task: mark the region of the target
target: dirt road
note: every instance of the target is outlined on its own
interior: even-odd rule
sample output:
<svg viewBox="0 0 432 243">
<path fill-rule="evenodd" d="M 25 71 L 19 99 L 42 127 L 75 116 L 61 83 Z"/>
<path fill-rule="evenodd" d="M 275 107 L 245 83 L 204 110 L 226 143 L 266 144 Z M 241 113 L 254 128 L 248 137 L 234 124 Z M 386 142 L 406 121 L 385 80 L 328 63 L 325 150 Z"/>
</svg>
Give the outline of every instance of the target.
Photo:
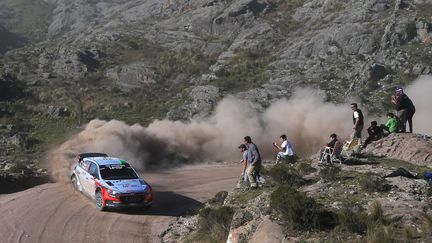
<svg viewBox="0 0 432 243">
<path fill-rule="evenodd" d="M 128 211 L 124 212 L 98 212 L 90 200 L 73 191 L 71 187 L 61 183 L 53 183 L 45 184 L 17 193 L 0 195 L 0 242 L 41 242 L 45 243 L 56 242 L 160 242 L 159 236 L 168 226 L 169 222 L 189 208 L 200 204 L 221 190 L 229 190 L 234 187 L 239 174 L 239 165 L 199 165 L 187 167 L 148 173 L 142 175 L 153 187 L 156 193 L 156 199 L 153 206 L 149 211 L 141 212 Z"/>
</svg>

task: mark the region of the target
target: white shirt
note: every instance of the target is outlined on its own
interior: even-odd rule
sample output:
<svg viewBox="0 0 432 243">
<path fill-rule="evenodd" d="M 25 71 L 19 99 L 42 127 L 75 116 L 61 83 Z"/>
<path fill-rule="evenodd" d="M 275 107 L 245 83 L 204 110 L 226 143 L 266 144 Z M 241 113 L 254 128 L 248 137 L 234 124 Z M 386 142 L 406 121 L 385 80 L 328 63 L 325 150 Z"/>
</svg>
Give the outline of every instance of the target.
<svg viewBox="0 0 432 243">
<path fill-rule="evenodd" d="M 359 115 L 358 111 L 354 111 L 353 114 L 353 115 L 356 120 L 359 116 Z"/>
<path fill-rule="evenodd" d="M 281 144 L 281 148 L 283 149 L 283 155 L 287 155 L 290 156 L 294 155 L 292 147 L 290 143 L 286 140 Z"/>
</svg>

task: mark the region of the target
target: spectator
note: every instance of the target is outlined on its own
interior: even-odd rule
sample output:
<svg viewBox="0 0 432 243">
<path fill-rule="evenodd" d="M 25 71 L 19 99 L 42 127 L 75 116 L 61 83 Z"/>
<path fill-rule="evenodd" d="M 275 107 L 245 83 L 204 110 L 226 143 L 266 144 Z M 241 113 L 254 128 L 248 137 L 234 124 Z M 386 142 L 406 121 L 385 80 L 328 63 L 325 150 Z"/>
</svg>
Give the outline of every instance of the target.
<svg viewBox="0 0 432 243">
<path fill-rule="evenodd" d="M 351 108 L 353 111 L 352 117 L 353 119 L 353 129 L 354 131 L 351 136 L 351 139 L 356 138 L 358 138 L 361 143 L 361 135 L 364 124 L 364 117 L 362 112 L 358 107 L 357 103 L 353 103 L 351 104 Z"/>
<path fill-rule="evenodd" d="M 375 141 L 381 139 L 383 136 L 383 129 L 381 126 L 377 126 L 377 122 L 376 121 L 372 121 L 370 127 L 368 127 L 367 132 L 368 132 L 368 136 L 362 148 L 364 148 L 373 141 Z"/>
<path fill-rule="evenodd" d="M 404 93 L 402 87 L 398 86 L 397 88 L 396 86 L 395 94 L 391 96 L 391 101 L 394 108 L 396 112 L 396 114 L 398 118 L 398 132 L 402 132 L 402 133 L 406 132 L 406 124 L 408 120 L 410 130 L 411 134 L 413 130 L 412 118 L 415 112 L 415 107 L 413 103 L 409 97 Z"/>
<path fill-rule="evenodd" d="M 273 146 L 277 148 L 279 151 L 276 156 L 276 162 L 274 163 L 278 164 L 282 159 L 288 158 L 290 163 L 291 162 L 292 162 L 294 154 L 292 146 L 287 140 L 287 136 L 284 134 L 280 136 L 280 138 L 282 142 L 280 146 L 275 142 L 273 142 Z"/>
<path fill-rule="evenodd" d="M 388 120 L 384 126 L 382 123 L 381 127 L 386 131 L 389 133 L 396 133 L 398 130 L 398 122 L 393 113 L 387 113 Z"/>
<path fill-rule="evenodd" d="M 340 148 L 341 148 L 341 145 L 338 139 L 337 140 L 337 135 L 334 133 L 330 135 L 331 140 L 325 145 L 323 146 L 322 147 L 319 152 L 320 154 L 319 162 L 322 163 L 324 155 L 327 154 L 327 158 L 325 158 L 328 164 L 329 162 L 330 164 L 330 154 L 332 154 L 335 149 Z"/>
<path fill-rule="evenodd" d="M 245 144 L 240 144 L 238 148 L 239 148 L 241 153 L 242 153 L 242 160 L 241 158 L 240 162 L 242 165 L 242 171 L 240 179 L 240 183 L 243 182 L 247 182 L 248 178 L 247 173 L 246 175 L 247 161 L 247 148 Z"/>
<path fill-rule="evenodd" d="M 259 151 L 257 147 L 252 141 L 250 136 L 246 136 L 245 138 L 244 136 L 244 141 L 247 147 L 247 161 L 248 165 L 246 171 L 250 183 L 250 187 L 253 188 L 257 188 L 258 186 L 256 178 L 259 177 L 259 173 L 261 168 L 261 159 Z"/>
</svg>

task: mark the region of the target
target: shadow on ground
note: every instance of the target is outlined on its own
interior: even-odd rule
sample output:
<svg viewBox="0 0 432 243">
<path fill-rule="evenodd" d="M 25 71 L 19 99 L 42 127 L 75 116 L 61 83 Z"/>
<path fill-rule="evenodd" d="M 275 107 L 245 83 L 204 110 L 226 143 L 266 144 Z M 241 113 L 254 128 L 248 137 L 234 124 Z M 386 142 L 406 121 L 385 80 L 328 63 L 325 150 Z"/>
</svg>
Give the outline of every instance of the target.
<svg viewBox="0 0 432 243">
<path fill-rule="evenodd" d="M 146 210 L 147 209 L 140 209 L 120 210 L 115 212 L 120 213 L 138 215 L 147 215 L 170 216 L 179 216 L 187 214 L 202 206 L 204 204 L 196 200 L 176 193 L 171 191 L 162 191 L 158 192 L 155 192 L 155 199 L 151 208 Z"/>
<path fill-rule="evenodd" d="M 0 194 L 6 194 L 13 193 L 25 190 L 36 186 L 39 185 L 50 182 L 50 180 L 48 176 L 40 175 L 41 176 L 27 175 L 22 175 L 18 174 L 20 175 L 1 175 L 0 178 Z"/>
</svg>

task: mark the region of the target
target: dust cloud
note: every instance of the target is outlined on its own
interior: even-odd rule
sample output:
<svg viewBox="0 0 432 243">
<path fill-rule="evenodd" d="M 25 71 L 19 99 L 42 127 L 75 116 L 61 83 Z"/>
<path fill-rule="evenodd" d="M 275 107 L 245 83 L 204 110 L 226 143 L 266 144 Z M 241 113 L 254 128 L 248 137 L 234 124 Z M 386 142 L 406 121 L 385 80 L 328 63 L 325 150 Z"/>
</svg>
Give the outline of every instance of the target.
<svg viewBox="0 0 432 243">
<path fill-rule="evenodd" d="M 413 102 L 416 108 L 416 112 L 413 118 L 413 132 L 427 135 L 432 136 L 432 126 L 429 124 L 432 119 L 432 111 L 431 107 L 432 101 L 432 75 L 425 75 L 420 77 L 414 82 L 405 88 L 404 92 L 408 95 Z"/>
<path fill-rule="evenodd" d="M 243 142 L 243 137 L 247 135 L 252 137 L 253 142 L 257 144 L 264 159 L 273 159 L 276 152 L 272 145 L 272 141 L 280 142 L 279 138 L 280 134 L 286 134 L 296 153 L 301 156 L 314 154 L 320 146 L 328 141 L 330 133 L 336 133 L 345 140 L 351 132 L 351 111 L 349 105 L 337 105 L 323 102 L 323 93 L 307 89 L 301 89 L 296 91 L 291 99 L 282 99 L 275 102 L 262 113 L 257 112 L 251 103 L 231 97 L 224 98 L 217 106 L 213 115 L 205 119 L 186 122 L 163 120 L 156 120 L 146 127 L 136 124 L 130 126 L 123 122 L 114 120 L 109 121 L 93 120 L 85 126 L 84 130 L 51 152 L 49 156 L 54 173 L 54 177 L 59 180 L 68 179 L 76 155 L 85 152 L 103 152 L 110 155 L 126 159 L 139 169 L 144 169 L 149 166 L 168 165 L 178 163 L 205 161 L 226 161 L 231 162 L 240 160 L 238 145 Z"/>
<path fill-rule="evenodd" d="M 280 134 L 286 134 L 289 141 L 293 144 L 295 152 L 300 155 L 308 155 L 317 151 L 318 147 L 330 140 L 329 135 L 334 132 L 346 139 L 351 131 L 351 110 L 349 105 L 337 105 L 323 102 L 323 94 L 312 90 L 303 89 L 297 91 L 293 97 L 289 100 L 282 99 L 275 102 L 262 113 L 257 112 L 251 103 L 231 97 L 223 99 L 216 108 L 212 116 L 204 120 L 193 120 L 187 123 L 177 121 L 157 120 L 150 124 L 146 129 L 149 134 L 167 143 L 169 148 L 194 160 L 213 161 L 236 161 L 241 158 L 237 147 L 243 140 L 244 136 L 249 135 L 258 146 L 262 155 L 266 159 L 273 159 L 275 152 L 271 141 L 279 141 Z"/>
</svg>

